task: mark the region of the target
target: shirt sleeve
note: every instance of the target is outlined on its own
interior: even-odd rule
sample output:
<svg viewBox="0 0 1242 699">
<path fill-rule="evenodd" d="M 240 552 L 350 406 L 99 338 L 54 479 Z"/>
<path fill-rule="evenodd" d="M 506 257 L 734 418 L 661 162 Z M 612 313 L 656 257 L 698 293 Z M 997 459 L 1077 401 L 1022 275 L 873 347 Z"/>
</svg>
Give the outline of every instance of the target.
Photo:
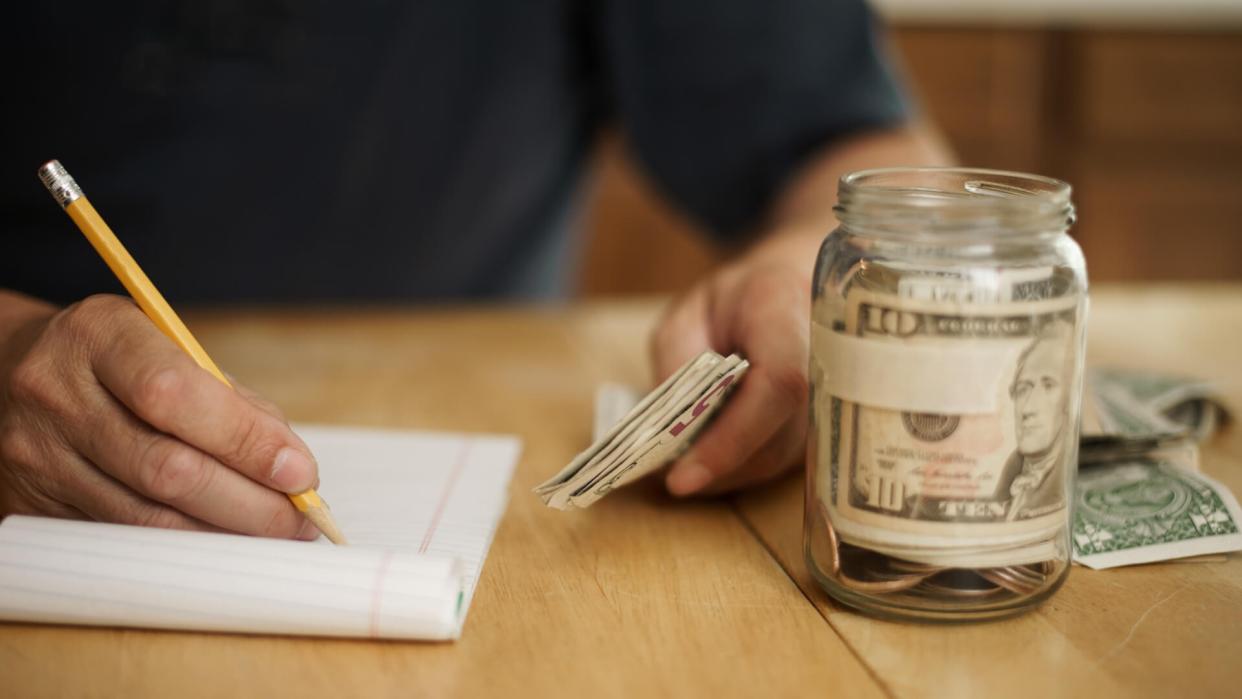
<svg viewBox="0 0 1242 699">
<path fill-rule="evenodd" d="M 603 72 L 607 76 L 611 111 L 643 168 L 662 192 L 722 239 L 736 239 L 756 226 L 787 178 L 818 149 L 854 131 L 903 123 L 907 110 L 905 98 L 882 54 L 873 15 L 862 0 L 605 0 L 599 17 Z"/>
</svg>

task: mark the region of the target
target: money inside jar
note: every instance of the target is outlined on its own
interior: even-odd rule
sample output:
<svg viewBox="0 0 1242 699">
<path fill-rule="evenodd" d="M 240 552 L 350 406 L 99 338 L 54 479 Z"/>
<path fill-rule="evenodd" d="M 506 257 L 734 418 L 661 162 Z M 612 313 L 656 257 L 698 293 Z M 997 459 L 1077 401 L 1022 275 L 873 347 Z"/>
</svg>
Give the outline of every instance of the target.
<svg viewBox="0 0 1242 699">
<path fill-rule="evenodd" d="M 809 442 L 805 545 L 810 570 L 830 594 L 848 605 L 881 615 L 938 620 L 996 617 L 1023 611 L 1052 593 L 1065 577 L 1070 557 L 1068 529 L 1078 444 L 1086 286 L 1081 254 L 1064 232 L 1072 215 L 1066 184 L 1033 176 L 968 170 L 888 170 L 856 173 L 843 179 L 839 214 L 843 225 L 825 241 L 817 271 L 812 326 L 813 425 Z"/>
</svg>

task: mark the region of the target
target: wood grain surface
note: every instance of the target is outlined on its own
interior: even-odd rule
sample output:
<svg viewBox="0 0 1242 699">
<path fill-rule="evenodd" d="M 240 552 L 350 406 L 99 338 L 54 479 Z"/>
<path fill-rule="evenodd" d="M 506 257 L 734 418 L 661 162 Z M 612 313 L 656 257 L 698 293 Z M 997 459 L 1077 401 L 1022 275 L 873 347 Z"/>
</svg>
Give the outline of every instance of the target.
<svg viewBox="0 0 1242 699">
<path fill-rule="evenodd" d="M 801 559 L 801 480 L 796 476 L 733 498 L 677 504 L 650 482 L 618 493 L 583 513 L 546 510 L 528 489 L 569 460 L 589 439 L 593 387 L 601 380 L 647 383 L 646 332 L 659 313 L 659 300 L 597 302 L 556 308 L 356 309 L 235 311 L 189 314 L 189 324 L 223 368 L 280 404 L 292 420 L 420 429 L 515 433 L 525 441 L 511 500 L 484 570 L 462 640 L 449 644 L 354 641 L 0 624 L 0 696 L 523 696 L 1232 696 L 1242 682 L 1242 556 L 1213 563 L 1169 563 L 1098 572 L 1076 567 L 1064 588 L 1039 611 L 1006 621 L 957 627 L 920 626 L 877 621 L 841 609 L 810 583 Z M 1242 405 L 1242 285 L 1104 288 L 1093 293 L 1089 358 L 1094 363 L 1182 371 L 1219 380 L 1234 405 Z M 1242 493 L 1242 437 L 1234 426 L 1205 450 L 1205 470 Z"/>
</svg>

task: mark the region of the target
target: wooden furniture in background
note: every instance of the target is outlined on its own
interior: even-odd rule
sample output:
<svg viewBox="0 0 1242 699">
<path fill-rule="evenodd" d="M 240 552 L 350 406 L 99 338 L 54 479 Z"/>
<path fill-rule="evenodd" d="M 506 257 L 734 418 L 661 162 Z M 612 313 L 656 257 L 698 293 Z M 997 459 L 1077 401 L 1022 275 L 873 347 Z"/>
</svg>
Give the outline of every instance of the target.
<svg viewBox="0 0 1242 699">
<path fill-rule="evenodd" d="M 1102 571 L 1074 568 L 1062 590 L 1037 611 L 1006 621 L 954 627 L 910 625 L 872 620 L 836 606 L 810 582 L 801 559 L 801 482 L 797 475 L 732 499 L 675 503 L 653 481 L 622 490 L 583 512 L 546 509 L 530 491 L 589 441 L 593 387 L 601 380 L 646 381 L 646 334 L 660 307 L 653 300 L 572 305 L 556 309 L 432 311 L 283 311 L 194 314 L 187 319 L 210 353 L 239 380 L 267 395 L 296 421 L 518 434 L 525 440 L 508 507 L 485 566 L 461 641 L 449 644 L 300 638 L 0 624 L 0 695 L 7 697 L 389 696 L 553 698 L 732 696 L 954 697 L 963 696 L 1050 697 L 1237 696 L 1242 652 L 1242 554 L 1220 562 L 1164 563 Z M 1242 406 L 1242 369 L 1235 349 L 1242 340 L 1242 284 L 1207 287 L 1095 288 L 1090 323 L 1090 363 L 1194 373 L 1220 381 L 1228 401 Z M 1235 425 L 1204 448 L 1204 470 L 1242 494 L 1242 431 Z"/>
<path fill-rule="evenodd" d="M 893 32 L 893 49 L 920 104 L 945 134 L 963 164 L 1033 172 L 1066 179 L 1074 186 L 1080 219 L 1072 232 L 1085 250 L 1092 280 L 1242 279 L 1242 33 L 1235 29 L 1191 31 L 951 27 L 898 25 Z M 681 289 L 719 258 L 699 235 L 653 196 L 615 140 L 600 152 L 598 187 L 586 223 L 591 235 L 580 287 L 585 295 Z M 671 246 L 679 252 L 664 259 L 648 260 L 649 250 Z"/>
</svg>

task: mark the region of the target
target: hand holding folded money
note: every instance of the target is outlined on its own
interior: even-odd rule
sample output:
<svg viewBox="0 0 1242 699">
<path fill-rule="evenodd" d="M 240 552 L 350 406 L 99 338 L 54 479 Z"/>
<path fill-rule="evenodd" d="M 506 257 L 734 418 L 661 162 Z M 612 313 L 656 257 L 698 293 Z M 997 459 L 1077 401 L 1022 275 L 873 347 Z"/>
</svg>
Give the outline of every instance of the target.
<svg viewBox="0 0 1242 699">
<path fill-rule="evenodd" d="M 635 405 L 602 436 L 597 433 L 595 443 L 581 453 L 561 472 L 535 489 L 548 506 L 558 509 L 585 508 L 614 489 L 654 471 L 676 458 L 686 449 L 722 404 L 750 365 L 747 361 L 736 355 L 727 357 L 708 351 L 700 355 L 672 375 L 655 390 Z"/>
</svg>

